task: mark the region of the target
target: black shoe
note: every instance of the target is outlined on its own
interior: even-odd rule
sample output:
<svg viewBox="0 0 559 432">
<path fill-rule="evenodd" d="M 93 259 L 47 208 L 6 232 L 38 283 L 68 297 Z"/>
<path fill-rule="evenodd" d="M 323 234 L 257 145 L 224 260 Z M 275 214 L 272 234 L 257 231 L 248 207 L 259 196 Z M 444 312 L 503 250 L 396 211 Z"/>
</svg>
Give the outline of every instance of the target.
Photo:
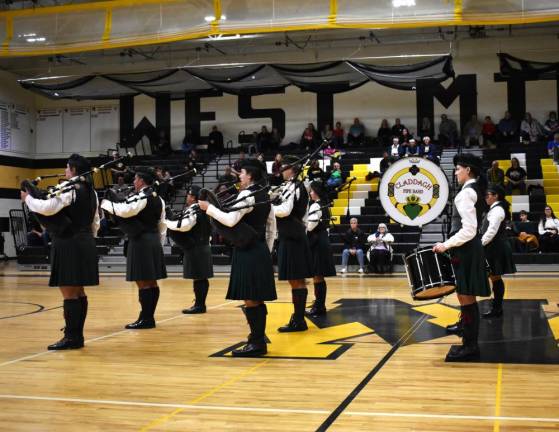
<svg viewBox="0 0 559 432">
<path fill-rule="evenodd" d="M 192 307 L 182 310 L 182 313 L 185 314 L 199 314 L 206 313 L 206 307 L 205 305 L 201 306 L 193 305 Z"/>
<path fill-rule="evenodd" d="M 84 343 L 83 339 L 71 339 L 65 336 L 61 340 L 53 344 L 48 346 L 48 350 L 58 350 L 75 349 L 84 348 Z"/>
<path fill-rule="evenodd" d="M 326 315 L 326 308 L 323 306 L 319 306 L 315 303 L 312 304 L 311 308 L 305 310 L 305 315 L 311 317 L 315 317 L 322 316 Z"/>
<path fill-rule="evenodd" d="M 490 311 L 483 314 L 482 313 L 482 318 L 487 319 L 495 318 L 499 318 L 502 317 L 503 313 L 503 310 L 501 309 L 492 308 Z"/>
<path fill-rule="evenodd" d="M 475 345 L 453 345 L 450 350 L 447 354 L 445 360 L 447 362 L 456 362 L 476 360 L 480 358 L 480 352 L 479 347 L 476 343 Z"/>
<path fill-rule="evenodd" d="M 136 321 L 125 326 L 126 329 L 148 329 L 155 328 L 156 326 L 155 321 L 152 317 L 152 319 L 139 319 Z"/>
<path fill-rule="evenodd" d="M 304 318 L 300 321 L 296 320 L 294 315 L 292 315 L 290 320 L 288 324 L 279 328 L 278 327 L 278 332 L 296 332 L 308 330 L 308 328 L 306 322 Z"/>
<path fill-rule="evenodd" d="M 232 357 L 254 357 L 261 356 L 267 353 L 267 344 L 258 344 L 250 342 L 240 348 L 236 349 L 232 351 Z"/>
<path fill-rule="evenodd" d="M 457 322 L 446 327 L 446 330 L 448 334 L 455 334 L 461 336 L 463 332 L 463 329 L 460 321 Z"/>
</svg>

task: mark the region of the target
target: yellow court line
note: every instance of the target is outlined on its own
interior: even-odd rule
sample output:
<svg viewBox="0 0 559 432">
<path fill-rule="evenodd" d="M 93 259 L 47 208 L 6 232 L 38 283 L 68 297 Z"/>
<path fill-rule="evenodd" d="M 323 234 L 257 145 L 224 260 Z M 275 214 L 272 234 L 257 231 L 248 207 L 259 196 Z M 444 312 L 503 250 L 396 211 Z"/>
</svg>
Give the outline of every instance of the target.
<svg viewBox="0 0 559 432">
<path fill-rule="evenodd" d="M 219 385 L 218 385 L 192 400 L 188 402 L 188 405 L 196 404 L 213 395 L 224 388 L 234 384 L 246 376 L 250 375 L 270 361 L 269 359 L 266 359 L 247 369 L 238 375 Z M 147 425 L 141 428 L 139 432 L 144 432 L 149 430 L 156 426 L 160 426 L 168 421 L 178 414 L 188 409 L 186 408 L 178 408 L 168 414 L 154 420 Z"/>
<path fill-rule="evenodd" d="M 497 372 L 496 397 L 495 395 L 495 412 L 494 416 L 496 417 L 494 421 L 493 432 L 500 432 L 500 419 L 499 419 L 501 411 L 502 384 L 502 380 L 503 364 L 499 362 Z"/>
</svg>

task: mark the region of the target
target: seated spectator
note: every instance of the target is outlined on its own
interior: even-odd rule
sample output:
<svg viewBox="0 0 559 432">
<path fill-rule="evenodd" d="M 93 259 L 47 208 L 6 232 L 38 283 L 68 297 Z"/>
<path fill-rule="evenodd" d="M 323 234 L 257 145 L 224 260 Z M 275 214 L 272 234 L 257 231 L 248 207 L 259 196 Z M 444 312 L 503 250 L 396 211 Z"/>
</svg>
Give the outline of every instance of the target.
<svg viewBox="0 0 559 432">
<path fill-rule="evenodd" d="M 543 136 L 544 132 L 542 127 L 540 123 L 536 119 L 532 118 L 531 113 L 527 112 L 524 119 L 521 124 L 520 130 L 521 138 L 525 144 L 531 143 L 535 143 Z"/>
<path fill-rule="evenodd" d="M 497 127 L 493 122 L 490 116 L 486 116 L 483 123 L 482 127 L 482 131 L 483 143 L 485 146 L 494 145 L 496 142 Z"/>
<path fill-rule="evenodd" d="M 258 132 L 256 144 L 257 150 L 259 152 L 265 152 L 271 149 L 272 143 L 272 135 L 268 130 L 266 126 L 265 125 L 261 127 L 261 130 L 259 134 Z"/>
<path fill-rule="evenodd" d="M 368 236 L 367 241 L 370 245 L 367 255 L 369 260 L 369 268 L 371 272 L 384 274 L 390 272 L 390 264 L 392 260 L 392 244 L 394 241 L 393 235 L 389 233 L 386 224 L 380 223 L 376 232 Z"/>
<path fill-rule="evenodd" d="M 380 174 L 383 175 L 388 168 L 392 165 L 393 161 L 393 160 L 390 156 L 387 151 L 384 151 L 383 154 L 382 159 L 381 159 L 379 168 L 380 170 Z"/>
<path fill-rule="evenodd" d="M 440 161 L 436 146 L 431 140 L 429 136 L 423 136 L 423 144 L 424 145 L 420 146 L 419 155 L 420 156 L 433 162 L 439 166 Z"/>
<path fill-rule="evenodd" d="M 191 128 L 187 128 L 185 136 L 182 141 L 181 150 L 187 155 L 193 150 L 195 149 L 198 142 L 197 138 L 193 132 Z"/>
<path fill-rule="evenodd" d="M 439 141 L 441 146 L 445 147 L 449 146 L 454 148 L 456 145 L 458 135 L 458 131 L 456 123 L 454 120 L 449 119 L 446 114 L 441 114 L 441 121 L 439 125 Z"/>
<path fill-rule="evenodd" d="M 414 138 L 413 136 L 407 128 L 403 128 L 401 132 L 400 141 L 401 142 L 407 144 L 408 144 L 410 140 Z"/>
<path fill-rule="evenodd" d="M 266 161 L 264 153 L 260 152 L 255 155 L 255 159 L 262 163 L 265 167 L 266 165 Z"/>
<path fill-rule="evenodd" d="M 273 128 L 271 134 L 270 141 L 270 145 L 271 149 L 276 150 L 281 146 L 283 139 L 283 135 L 282 137 L 277 128 Z"/>
<path fill-rule="evenodd" d="M 319 181 L 323 181 L 324 179 L 324 173 L 322 169 L 320 167 L 319 162 L 317 159 L 313 159 L 310 163 L 310 165 L 307 172 L 307 175 L 309 182 L 315 181 L 315 180 Z"/>
<path fill-rule="evenodd" d="M 219 131 L 217 126 L 214 125 L 208 137 L 208 152 L 215 154 L 222 155 L 224 151 L 224 141 L 222 132 Z"/>
<path fill-rule="evenodd" d="M 326 142 L 330 145 L 333 141 L 334 136 L 333 135 L 333 131 L 329 123 L 324 126 L 323 132 L 322 130 L 321 134 L 321 138 L 322 142 Z"/>
<path fill-rule="evenodd" d="M 507 195 L 511 195 L 513 190 L 517 189 L 522 196 L 526 193 L 526 186 L 525 181 L 527 174 L 525 170 L 520 166 L 517 158 L 511 158 L 511 167 L 506 171 L 505 176 L 507 182 L 506 185 L 506 191 Z"/>
<path fill-rule="evenodd" d="M 36 217 L 30 213 L 28 221 L 29 232 L 27 234 L 27 246 L 47 246 L 50 240 L 48 235 L 45 229 L 39 223 Z"/>
<path fill-rule="evenodd" d="M 333 143 L 328 143 L 326 147 L 322 152 L 324 156 L 328 156 L 329 157 L 334 158 L 336 157 L 336 153 L 338 153 L 338 150 L 335 148 Z"/>
<path fill-rule="evenodd" d="M 391 136 L 392 136 L 392 131 L 386 119 L 383 119 L 381 123 L 380 127 L 377 132 L 377 141 L 379 145 L 383 147 L 387 147 L 389 145 Z"/>
<path fill-rule="evenodd" d="M 344 143 L 344 130 L 342 127 L 340 122 L 336 122 L 335 127 L 333 131 L 333 141 L 334 147 L 339 148 L 343 147 Z"/>
<path fill-rule="evenodd" d="M 164 155 L 168 155 L 172 151 L 169 139 L 165 131 L 163 130 L 159 130 L 158 139 L 157 139 L 155 148 L 152 148 L 152 152 L 153 154 Z"/>
<path fill-rule="evenodd" d="M 481 137 L 482 137 L 482 126 L 477 117 L 477 115 L 472 115 L 470 121 L 465 124 L 464 129 L 464 142 L 467 149 L 472 145 L 483 145 Z"/>
<path fill-rule="evenodd" d="M 539 243 L 537 235 L 538 234 L 536 226 L 529 221 L 528 214 L 525 210 L 521 210 L 519 216 L 519 221 L 515 221 L 511 226 L 514 241 L 513 246 L 513 250 L 517 252 L 529 252 L 538 250 L 539 246 Z"/>
<path fill-rule="evenodd" d="M 395 124 L 392 127 L 392 135 L 396 137 L 401 138 L 402 136 L 402 132 L 405 127 L 401 122 L 400 118 L 396 118 L 395 120 Z"/>
<path fill-rule="evenodd" d="M 423 117 L 421 127 L 419 131 L 419 136 L 422 138 L 426 136 L 430 136 L 432 132 L 431 131 L 432 127 L 430 119 L 427 117 Z"/>
<path fill-rule="evenodd" d="M 557 119 L 557 114 L 555 111 L 551 111 L 544 125 L 544 129 L 545 133 L 550 140 L 556 133 L 559 133 L 559 122 Z"/>
<path fill-rule="evenodd" d="M 303 133 L 303 134 L 300 141 L 300 147 L 303 149 L 311 149 L 315 147 L 318 143 L 319 141 L 316 136 L 314 130 L 309 126 L 308 126 Z"/>
<path fill-rule="evenodd" d="M 331 189 L 335 188 L 341 185 L 343 181 L 342 176 L 341 170 L 341 166 L 339 162 L 334 162 L 332 170 L 326 183 L 327 187 Z"/>
<path fill-rule="evenodd" d="M 494 160 L 491 165 L 491 168 L 487 170 L 487 180 L 490 184 L 497 185 L 502 186 L 500 187 L 505 187 L 505 174 L 503 170 L 499 168 L 499 162 L 496 160 Z"/>
<path fill-rule="evenodd" d="M 559 162 L 559 133 L 557 133 L 553 136 L 553 140 L 549 141 L 547 146 L 548 154 L 552 157 L 555 162 Z"/>
<path fill-rule="evenodd" d="M 218 185 L 223 185 L 221 184 L 228 186 L 234 184 L 238 182 L 238 177 L 233 172 L 231 166 L 227 165 L 224 169 L 223 174 L 218 177 Z"/>
<path fill-rule="evenodd" d="M 281 184 L 283 181 L 282 173 L 281 168 L 283 157 L 281 153 L 277 153 L 274 159 L 274 161 L 272 165 L 272 173 L 270 181 L 271 185 L 277 186 Z"/>
<path fill-rule="evenodd" d="M 408 143 L 404 142 L 403 142 L 399 144 L 398 149 L 398 157 L 400 158 L 405 157 L 407 153 Z"/>
<path fill-rule="evenodd" d="M 516 141 L 516 137 L 518 129 L 518 126 L 516 122 L 512 117 L 509 111 L 506 111 L 504 117 L 499 122 L 497 126 L 498 139 L 499 143 Z"/>
<path fill-rule="evenodd" d="M 348 132 L 347 141 L 348 146 L 360 146 L 364 144 L 365 134 L 365 129 L 363 125 L 358 118 L 355 118 L 353 123 L 350 128 Z"/>
<path fill-rule="evenodd" d="M 559 222 L 550 206 L 546 206 L 544 210 L 544 214 L 540 219 L 538 226 L 540 249 L 542 253 L 559 252 Z"/>
<path fill-rule="evenodd" d="M 361 275 L 364 271 L 364 255 L 366 235 L 358 226 L 358 222 L 357 218 L 350 218 L 350 228 L 346 233 L 344 237 L 344 248 L 342 254 L 342 266 L 341 273 L 346 273 L 349 259 L 350 256 L 356 256 L 359 266 L 358 271 Z"/>
<path fill-rule="evenodd" d="M 392 144 L 389 150 L 389 155 L 393 158 L 399 158 L 400 156 L 400 152 L 399 154 L 400 148 L 400 144 L 399 139 L 398 137 L 394 137 L 392 140 Z"/>
<path fill-rule="evenodd" d="M 192 149 L 189 154 L 186 162 L 185 165 L 186 170 L 192 170 L 194 169 L 199 170 L 202 166 L 203 164 L 199 158 L 198 154 L 196 150 Z"/>
<path fill-rule="evenodd" d="M 419 156 L 420 150 L 420 149 L 417 145 L 416 141 L 414 138 L 410 138 L 406 150 L 406 156 Z"/>
<path fill-rule="evenodd" d="M 232 172 L 238 177 L 240 174 L 241 168 L 244 163 L 246 156 L 245 152 L 242 149 L 239 153 L 239 158 L 233 163 L 232 168 Z"/>
</svg>

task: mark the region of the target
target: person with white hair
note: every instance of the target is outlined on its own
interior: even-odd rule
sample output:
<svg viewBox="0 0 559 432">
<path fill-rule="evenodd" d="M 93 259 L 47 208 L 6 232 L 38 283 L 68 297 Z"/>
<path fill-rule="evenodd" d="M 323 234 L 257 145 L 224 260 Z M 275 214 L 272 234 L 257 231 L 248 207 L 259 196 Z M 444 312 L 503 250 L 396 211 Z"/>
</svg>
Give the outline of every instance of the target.
<svg viewBox="0 0 559 432">
<path fill-rule="evenodd" d="M 400 156 L 399 150 L 400 148 L 399 138 L 398 137 L 394 137 L 392 140 L 392 144 L 389 150 L 389 155 L 393 158 L 399 158 Z"/>
<path fill-rule="evenodd" d="M 435 144 L 431 140 L 430 136 L 424 136 L 422 141 L 424 142 L 420 148 L 419 155 L 424 158 L 430 160 L 438 165 L 440 161 Z"/>
<path fill-rule="evenodd" d="M 394 242 L 394 238 L 392 234 L 388 232 L 387 224 L 380 223 L 376 232 L 368 236 L 367 241 L 370 245 L 367 255 L 370 265 L 371 270 L 375 273 L 389 273 L 390 264 L 392 259 L 392 245 Z"/>
</svg>

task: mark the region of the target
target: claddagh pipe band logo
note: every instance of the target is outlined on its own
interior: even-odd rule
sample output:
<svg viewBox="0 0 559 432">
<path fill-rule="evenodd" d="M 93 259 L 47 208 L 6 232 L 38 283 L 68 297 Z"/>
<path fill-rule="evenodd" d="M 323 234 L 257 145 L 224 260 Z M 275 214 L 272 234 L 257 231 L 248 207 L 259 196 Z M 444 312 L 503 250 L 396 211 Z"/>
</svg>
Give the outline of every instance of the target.
<svg viewBox="0 0 559 432">
<path fill-rule="evenodd" d="M 422 158 L 409 157 L 401 159 L 389 167 L 382 177 L 379 189 L 380 200 L 384 209 L 391 218 L 397 222 L 409 226 L 422 226 L 436 219 L 444 209 L 448 199 L 449 189 L 448 181 L 445 174 L 437 165 L 430 161 Z"/>
</svg>

